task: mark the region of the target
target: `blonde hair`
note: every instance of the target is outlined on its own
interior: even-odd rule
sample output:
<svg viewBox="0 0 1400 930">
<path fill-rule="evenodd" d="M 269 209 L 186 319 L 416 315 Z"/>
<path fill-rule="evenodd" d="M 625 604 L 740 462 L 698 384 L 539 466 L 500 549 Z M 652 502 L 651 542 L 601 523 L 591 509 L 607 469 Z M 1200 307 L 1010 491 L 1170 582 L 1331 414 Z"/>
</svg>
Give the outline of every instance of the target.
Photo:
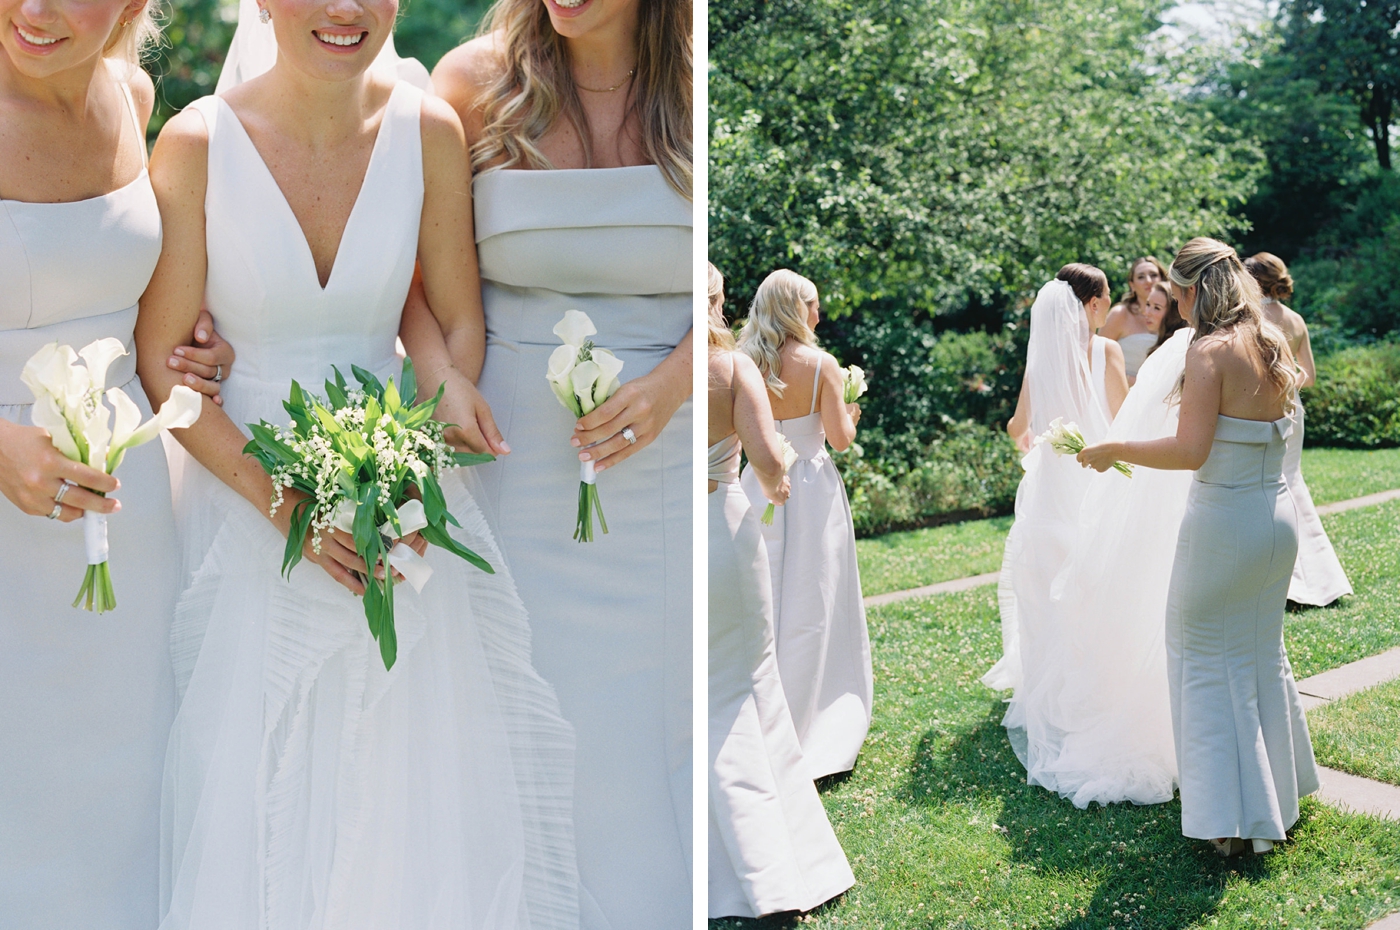
<svg viewBox="0 0 1400 930">
<path fill-rule="evenodd" d="M 1285 412 L 1291 412 L 1294 406 L 1293 395 L 1298 383 L 1297 367 L 1287 341 L 1282 332 L 1263 318 L 1261 309 L 1262 293 L 1257 282 L 1245 269 L 1235 249 L 1214 239 L 1199 237 L 1188 242 L 1177 254 L 1169 270 L 1170 280 L 1182 288 L 1197 287 L 1193 312 L 1195 331 L 1192 342 L 1215 333 L 1239 333 L 1263 364 L 1267 381 L 1272 384 L 1283 401 Z"/>
<path fill-rule="evenodd" d="M 740 334 L 737 347 L 753 360 L 763 374 L 768 390 L 780 398 L 787 385 L 781 378 L 781 363 L 780 350 L 789 338 L 808 346 L 817 346 L 816 335 L 807 322 L 810 303 L 818 299 L 818 290 L 812 281 L 790 270 L 780 269 L 769 274 L 759 286 L 750 309 L 750 314 Z"/>
<path fill-rule="evenodd" d="M 724 281 L 723 275 L 713 264 L 708 262 L 708 346 L 711 351 L 718 350 L 732 351 L 737 347 L 733 334 L 725 322 L 723 313 Z"/>
<path fill-rule="evenodd" d="M 1136 259 L 1130 264 L 1124 296 L 1118 302 L 1131 313 L 1135 314 L 1139 312 L 1138 299 L 1133 286 L 1133 280 L 1138 266 L 1146 262 L 1155 267 L 1159 275 L 1159 280 L 1166 281 L 1168 277 L 1168 270 L 1159 259 L 1152 256 L 1143 256 Z"/>
<path fill-rule="evenodd" d="M 586 164 L 593 165 L 592 138 L 571 72 L 568 45 L 551 25 L 547 6 L 537 0 L 497 0 L 482 20 L 479 34 L 497 34 L 505 67 L 484 93 L 482 112 L 484 132 L 472 149 L 472 168 L 478 171 L 502 155 L 506 159 L 497 168 L 517 166 L 539 169 L 554 167 L 535 144 L 562 115 L 582 142 Z M 629 115 L 635 114 L 640 124 L 641 147 L 648 160 L 658 166 L 672 188 L 689 200 L 693 198 L 692 71 L 693 47 L 691 0 L 640 0 L 636 63 L 629 93 Z"/>
<path fill-rule="evenodd" d="M 148 0 L 139 13 L 124 25 L 119 21 L 103 50 L 103 57 L 118 60 L 133 68 L 138 68 L 146 52 L 158 42 L 161 32 L 157 19 L 158 0 Z"/>
</svg>

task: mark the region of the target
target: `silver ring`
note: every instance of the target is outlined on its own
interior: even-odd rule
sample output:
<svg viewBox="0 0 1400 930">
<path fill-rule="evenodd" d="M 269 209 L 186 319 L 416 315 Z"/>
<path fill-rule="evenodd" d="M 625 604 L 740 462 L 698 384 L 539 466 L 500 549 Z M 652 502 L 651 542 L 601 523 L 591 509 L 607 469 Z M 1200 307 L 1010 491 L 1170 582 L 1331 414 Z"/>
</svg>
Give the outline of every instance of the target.
<svg viewBox="0 0 1400 930">
<path fill-rule="evenodd" d="M 60 504 L 69 489 L 75 486 L 74 482 L 67 479 L 62 479 L 61 485 L 54 498 L 55 504 Z"/>
<path fill-rule="evenodd" d="M 630 444 L 634 444 L 638 441 L 636 436 L 630 426 L 621 429 L 621 434 L 626 441 Z"/>
<path fill-rule="evenodd" d="M 212 380 L 217 384 L 223 380 L 222 364 L 216 364 L 216 372 Z"/>
<path fill-rule="evenodd" d="M 61 515 L 63 508 L 61 504 L 55 503 L 54 509 L 48 514 L 48 519 L 52 520 L 56 519 Z"/>
</svg>

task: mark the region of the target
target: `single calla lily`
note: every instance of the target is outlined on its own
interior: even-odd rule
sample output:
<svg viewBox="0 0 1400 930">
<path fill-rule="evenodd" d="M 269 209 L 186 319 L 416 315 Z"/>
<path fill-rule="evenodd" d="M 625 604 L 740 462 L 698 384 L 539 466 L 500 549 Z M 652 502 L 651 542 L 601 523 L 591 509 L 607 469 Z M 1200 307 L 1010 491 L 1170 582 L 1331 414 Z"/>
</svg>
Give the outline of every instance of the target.
<svg viewBox="0 0 1400 930">
<path fill-rule="evenodd" d="M 110 366 L 118 358 L 129 353 L 121 340 L 109 337 L 92 342 L 77 352 L 86 365 L 91 390 L 101 391 L 106 387 L 107 375 Z"/>
<path fill-rule="evenodd" d="M 176 385 L 157 413 L 144 424 L 140 423 L 140 410 L 120 388 L 109 389 L 106 395 L 116 411 L 111 443 L 107 458 L 109 472 L 119 464 L 126 450 L 139 446 L 156 438 L 162 430 L 187 428 L 197 421 L 202 409 L 202 395 L 185 386 Z"/>
<path fill-rule="evenodd" d="M 582 347 L 589 337 L 598 333 L 596 328 L 586 313 L 575 309 L 567 310 L 562 320 L 553 327 L 553 332 L 566 344 L 575 348 Z"/>
</svg>

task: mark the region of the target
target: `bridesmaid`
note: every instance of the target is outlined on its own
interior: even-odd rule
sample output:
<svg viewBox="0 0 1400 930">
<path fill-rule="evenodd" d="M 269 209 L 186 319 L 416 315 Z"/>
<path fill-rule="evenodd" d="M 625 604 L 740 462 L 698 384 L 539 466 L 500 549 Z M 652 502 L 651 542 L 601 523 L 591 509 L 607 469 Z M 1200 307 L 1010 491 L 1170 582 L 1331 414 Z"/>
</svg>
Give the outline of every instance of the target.
<svg viewBox="0 0 1400 930">
<path fill-rule="evenodd" d="M 1107 442 L 1084 449 L 1079 461 L 1102 472 L 1117 459 L 1151 468 L 1195 470 L 1179 538 L 1167 603 L 1168 670 L 1180 783 L 1183 835 L 1209 841 L 1220 855 L 1269 851 L 1298 819 L 1298 799 L 1320 787 L 1307 726 L 1283 643 L 1283 613 L 1297 547 L 1296 511 L 1281 474 L 1286 440 L 1294 425 L 1290 415 L 1298 379 L 1293 355 L 1280 330 L 1263 322 L 1260 289 L 1229 245 L 1198 237 L 1180 249 L 1169 272 L 1174 294 L 1196 331 L 1187 355 L 1180 391 L 1181 409 L 1176 436 L 1145 442 Z"/>
<path fill-rule="evenodd" d="M 1179 330 L 1188 326 L 1186 320 L 1182 317 L 1176 301 L 1171 292 L 1170 284 L 1163 281 L 1154 284 L 1149 293 L 1148 306 L 1159 318 L 1156 328 L 1157 334 L 1155 343 L 1148 352 L 1149 356 L 1167 342 Z"/>
<path fill-rule="evenodd" d="M 158 442 L 129 451 L 116 479 L 60 456 L 45 430 L 29 425 L 32 396 L 18 378 L 26 360 L 51 341 L 79 348 L 98 338 L 115 337 L 131 348 L 137 306 L 162 246 L 160 218 L 145 168 L 145 129 L 153 104 L 153 82 L 135 63 L 157 32 L 143 0 L 58 0 L 42 3 L 0 2 L 0 434 L 0 491 L 14 506 L 0 504 L 0 588 L 6 600 L 0 623 L 0 698 L 7 710 L 0 728 L 0 923 L 21 930 L 56 927 L 150 928 L 158 922 L 159 799 L 163 755 L 175 704 L 168 639 L 179 567 L 166 462 Z M 108 615 L 85 614 L 70 606 L 85 564 L 82 530 L 71 523 L 87 509 L 116 515 L 109 522 L 111 568 L 119 606 Z M 190 386 L 212 396 L 234 358 L 204 315 L 197 326 L 208 335 L 207 348 L 185 347 L 167 362 Z M 108 386 L 120 386 L 147 418 L 151 415 L 129 353 L 109 369 Z"/>
<path fill-rule="evenodd" d="M 1353 591 L 1322 525 L 1301 471 L 1305 415 L 1300 400 L 1294 397 L 1294 430 L 1287 440 L 1283 467 L 1285 480 L 1298 512 L 1299 551 L 1289 589 L 1289 599 L 1300 604 L 1324 606 Z M 1301 372 L 1300 389 L 1312 386 L 1317 376 L 1306 323 L 1301 316 L 1283 303 L 1292 297 L 1292 278 L 1282 260 L 1269 253 L 1261 252 L 1245 260 L 1244 265 L 1259 285 L 1264 295 L 1262 310 L 1265 319 L 1279 328 L 1287 339 Z"/>
<path fill-rule="evenodd" d="M 1103 337 L 1117 341 L 1123 352 L 1129 386 L 1135 382 L 1138 369 L 1151 351 L 1159 343 L 1159 324 L 1153 325 L 1150 308 L 1150 297 L 1153 286 L 1166 280 L 1166 270 L 1156 258 L 1145 256 L 1135 260 L 1130 267 L 1128 290 L 1121 301 L 1112 307 L 1099 333 Z"/>
<path fill-rule="evenodd" d="M 800 748 L 779 675 L 774 645 L 768 564 L 758 522 L 738 481 L 740 443 L 766 499 L 781 506 L 790 490 L 762 376 L 750 360 L 736 349 L 723 317 L 723 278 L 712 263 L 709 267 L 709 738 L 710 756 L 708 917 L 756 917 L 783 911 L 808 911 L 849 888 L 855 880 L 828 820 Z"/>
<path fill-rule="evenodd" d="M 692 426 L 692 7 L 689 0 L 588 0 L 563 6 L 551 0 L 497 0 L 484 22 L 482 35 L 445 56 L 432 75 L 436 91 L 459 111 L 472 149 L 475 225 L 488 341 L 479 385 L 500 427 L 488 423 L 472 442 L 501 456 L 481 469 L 483 508 L 496 513 L 498 536 L 530 615 L 536 668 L 553 686 L 577 737 L 575 823 L 584 928 L 659 930 L 690 926 L 692 911 Z M 623 359 L 622 386 L 613 398 L 575 422 L 545 382 L 548 358 L 561 341 L 551 330 L 569 308 L 586 311 L 599 331 L 593 339 Z M 445 374 L 452 397 L 460 378 L 443 349 L 428 350 L 436 325 L 414 294 L 402 325 L 432 391 Z M 586 545 L 573 542 L 580 460 L 594 460 L 609 533 Z"/>
<path fill-rule="evenodd" d="M 844 483 L 825 446 L 844 452 L 854 440 L 861 407 L 843 402 L 843 376 L 835 358 L 817 347 L 818 291 L 811 281 L 787 269 L 771 273 L 760 285 L 739 340 L 739 349 L 755 362 L 766 383 L 778 430 L 793 446 L 799 457 L 790 470 L 792 493 L 788 504 L 777 511 L 773 525 L 763 529 L 772 578 L 774 628 L 780 674 L 810 773 L 818 778 L 852 769 L 870 725 L 874 680 L 856 556 L 853 523 Z M 767 506 L 757 475 L 746 472 L 741 482 L 753 507 Z"/>
</svg>

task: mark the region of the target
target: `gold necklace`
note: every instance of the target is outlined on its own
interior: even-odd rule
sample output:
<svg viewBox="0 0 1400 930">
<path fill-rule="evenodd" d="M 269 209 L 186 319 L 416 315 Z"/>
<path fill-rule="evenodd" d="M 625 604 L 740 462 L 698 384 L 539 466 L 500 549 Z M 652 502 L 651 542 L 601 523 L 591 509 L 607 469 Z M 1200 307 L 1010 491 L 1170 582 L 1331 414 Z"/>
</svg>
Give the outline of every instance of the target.
<svg viewBox="0 0 1400 930">
<path fill-rule="evenodd" d="M 595 93 L 609 93 L 615 91 L 625 85 L 632 77 L 635 71 L 635 67 L 629 70 L 622 80 L 610 87 L 601 89 L 587 87 L 575 81 L 575 87 L 580 90 Z"/>
</svg>

